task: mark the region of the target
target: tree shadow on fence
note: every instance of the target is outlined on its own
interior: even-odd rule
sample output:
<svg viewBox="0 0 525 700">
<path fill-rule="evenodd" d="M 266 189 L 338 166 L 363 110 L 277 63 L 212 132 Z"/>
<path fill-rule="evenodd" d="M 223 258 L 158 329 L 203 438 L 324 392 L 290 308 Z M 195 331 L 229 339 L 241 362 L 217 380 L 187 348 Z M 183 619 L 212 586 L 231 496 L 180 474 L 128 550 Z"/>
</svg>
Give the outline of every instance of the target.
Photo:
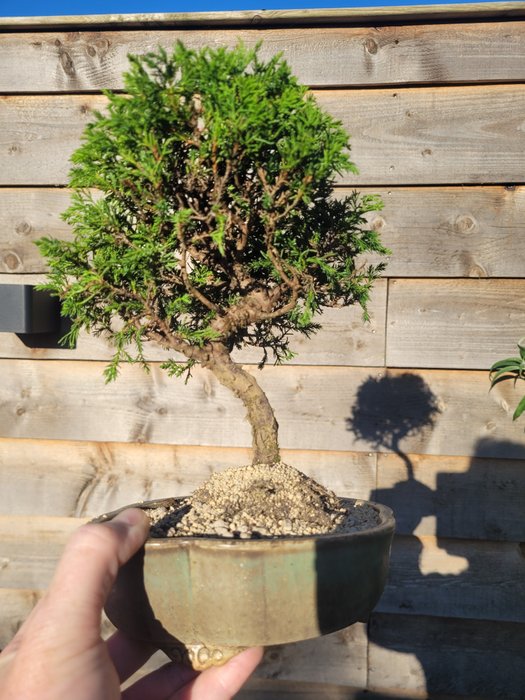
<svg viewBox="0 0 525 700">
<path fill-rule="evenodd" d="M 399 699 L 404 698 L 403 691 L 425 691 L 430 694 L 470 695 L 511 700 L 523 698 L 525 671 L 521 654 L 525 640 L 525 576 L 520 575 L 519 555 L 513 559 L 513 573 L 497 571 L 500 560 L 496 540 L 519 543 L 525 539 L 525 464 L 519 459 L 525 457 L 525 445 L 490 439 L 478 440 L 466 469 L 454 468 L 436 474 L 435 489 L 418 480 L 418 470 L 402 447 L 403 439 L 417 436 L 417 444 L 424 446 L 430 438 L 440 412 L 438 399 L 420 376 L 407 373 L 379 378 L 370 377 L 359 389 L 347 426 L 357 439 L 373 449 L 398 455 L 406 468 L 406 477 L 389 488 L 378 488 L 370 497 L 393 508 L 398 525 L 398 535 L 393 546 L 390 579 L 382 599 L 369 624 L 370 656 L 370 684 L 385 688 L 399 684 Z M 381 694 L 366 691 L 362 698 L 381 698 Z M 419 537 L 420 532 L 429 533 L 432 537 Z M 487 574 L 487 566 L 496 568 Z"/>
</svg>

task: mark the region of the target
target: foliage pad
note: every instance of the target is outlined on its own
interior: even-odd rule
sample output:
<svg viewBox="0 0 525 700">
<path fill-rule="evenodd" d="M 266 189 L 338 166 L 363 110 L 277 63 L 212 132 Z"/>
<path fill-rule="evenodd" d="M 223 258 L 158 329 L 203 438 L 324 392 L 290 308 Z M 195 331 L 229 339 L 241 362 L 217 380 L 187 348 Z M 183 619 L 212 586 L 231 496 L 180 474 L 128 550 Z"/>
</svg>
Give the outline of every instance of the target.
<svg viewBox="0 0 525 700">
<path fill-rule="evenodd" d="M 168 361 L 164 367 L 177 375 L 197 361 L 213 369 L 210 348 L 219 343 L 228 350 L 250 344 L 263 349 L 262 364 L 271 350 L 278 362 L 292 356 L 287 343 L 292 330 L 308 334 L 318 329 L 313 317 L 326 306 L 360 303 L 365 310 L 370 288 L 382 266 L 358 267 L 357 258 L 366 251 L 385 252 L 374 231 L 366 229 L 364 215 L 381 207 L 378 198 L 356 194 L 337 200 L 330 198 L 336 174 L 356 170 L 348 155 L 348 138 L 340 123 L 322 111 L 279 56 L 263 63 L 256 50 L 244 48 L 191 51 L 178 42 L 170 56 L 162 49 L 143 57 L 130 56 L 131 68 L 125 76 L 126 94 L 108 94 L 108 111 L 97 114 L 86 130 L 81 147 L 74 154 L 70 182 L 75 194 L 64 217 L 74 230 L 74 241 L 41 240 L 37 243 L 52 269 L 46 288 L 62 298 L 64 314 L 73 320 L 68 339 L 73 345 L 80 329 L 107 334 L 117 350 L 105 376 L 115 378 L 120 361 L 139 361 L 146 365 L 141 346 L 147 338 L 186 355 L 187 363 Z"/>
</svg>

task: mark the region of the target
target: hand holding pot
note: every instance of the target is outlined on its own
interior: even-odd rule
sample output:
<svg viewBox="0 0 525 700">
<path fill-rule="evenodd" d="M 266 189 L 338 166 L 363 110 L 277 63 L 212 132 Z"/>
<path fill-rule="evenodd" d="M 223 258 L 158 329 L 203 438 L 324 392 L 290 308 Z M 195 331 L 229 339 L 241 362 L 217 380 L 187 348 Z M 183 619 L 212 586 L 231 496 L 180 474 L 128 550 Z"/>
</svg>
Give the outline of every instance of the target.
<svg viewBox="0 0 525 700">
<path fill-rule="evenodd" d="M 32 612 L 15 637 L 0 655 L 0 700 L 72 700 L 112 700 L 120 698 L 124 700 L 229 700 L 240 688 L 261 660 L 262 649 L 250 649 L 240 654 L 221 667 L 214 667 L 200 674 L 186 668 L 170 663 L 146 676 L 121 693 L 120 685 L 145 663 L 156 650 L 152 647 L 132 640 L 118 632 L 105 643 L 100 636 L 100 620 L 102 609 L 120 567 L 143 545 L 148 535 L 149 521 L 141 510 L 131 509 L 121 513 L 108 523 L 83 525 L 69 540 L 49 590 Z"/>
</svg>

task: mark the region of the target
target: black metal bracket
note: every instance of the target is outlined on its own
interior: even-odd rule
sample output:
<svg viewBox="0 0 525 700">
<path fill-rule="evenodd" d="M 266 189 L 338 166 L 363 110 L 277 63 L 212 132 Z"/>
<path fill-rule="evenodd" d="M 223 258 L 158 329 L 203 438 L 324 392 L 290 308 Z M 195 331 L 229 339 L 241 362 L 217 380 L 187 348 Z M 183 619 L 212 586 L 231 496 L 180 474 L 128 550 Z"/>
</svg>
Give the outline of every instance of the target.
<svg viewBox="0 0 525 700">
<path fill-rule="evenodd" d="M 57 298 L 51 296 L 48 292 L 38 290 L 32 285 L 1 284 L 0 289 L 0 332 L 5 332 L 28 335 L 57 333 L 60 329 L 61 324 L 60 311 L 60 304 Z"/>
</svg>

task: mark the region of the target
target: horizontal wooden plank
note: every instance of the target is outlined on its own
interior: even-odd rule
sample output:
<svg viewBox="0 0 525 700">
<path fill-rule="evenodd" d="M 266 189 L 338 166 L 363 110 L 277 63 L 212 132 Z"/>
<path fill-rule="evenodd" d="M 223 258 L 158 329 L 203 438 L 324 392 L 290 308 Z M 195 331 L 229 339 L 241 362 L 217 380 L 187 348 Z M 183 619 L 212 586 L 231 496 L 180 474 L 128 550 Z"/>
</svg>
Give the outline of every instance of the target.
<svg viewBox="0 0 525 700">
<path fill-rule="evenodd" d="M 390 277 L 504 277 L 521 278 L 525 267 L 525 248 L 516 244 L 516 239 L 523 235 L 525 215 L 525 186 L 473 187 L 377 188 L 371 190 L 380 194 L 384 203 L 384 210 L 371 216 L 372 227 L 379 231 L 384 244 L 392 250 L 385 274 Z M 367 188 L 358 188 L 367 193 Z"/>
<path fill-rule="evenodd" d="M 367 678 L 367 654 L 368 644 L 365 624 L 357 623 L 341 631 L 318 638 L 285 645 L 266 648 L 263 661 L 256 672 L 256 676 L 278 680 L 293 680 L 305 682 L 332 683 L 344 686 L 366 687 Z"/>
<path fill-rule="evenodd" d="M 273 26 L 341 24 L 353 24 L 390 22 L 462 20 L 524 17 L 523 5 L 520 1 L 500 2 L 496 1 L 455 4 L 417 5 L 409 6 L 305 9 L 198 12 L 109 14 L 31 17 L 0 17 L 0 28 L 7 30 L 24 28 L 38 29 L 60 27 L 81 30 L 91 27 L 106 28 L 110 26 L 122 28 L 131 27 L 167 27 L 178 26 L 200 28 L 212 26 L 223 27 L 256 25 L 262 27 Z"/>
<path fill-rule="evenodd" d="M 247 46 L 253 46 L 262 39 L 261 57 L 266 58 L 281 52 L 300 81 L 311 86 L 350 86 L 422 83 L 487 82 L 519 81 L 524 79 L 525 25 L 519 21 L 479 23 L 369 27 L 342 27 L 267 29 L 240 29 L 162 30 L 13 33 L 4 35 L 0 44 L 0 91 L 15 93 L 87 91 L 123 88 L 122 73 L 129 68 L 127 54 L 143 54 L 162 46 L 168 50 L 179 40 L 192 48 L 224 46 L 233 47 L 240 40 Z"/>
<path fill-rule="evenodd" d="M 14 588 L 44 590 L 48 587 L 58 561 L 68 537 L 87 519 L 77 518 L 68 518 L 25 516 L 0 516 L 0 588 Z"/>
<path fill-rule="evenodd" d="M 516 345 L 525 328 L 525 279 L 515 280 L 480 279 L 476 280 L 418 280 L 394 279 L 389 282 L 386 363 L 390 367 L 473 369 L 487 369 L 498 359 L 519 354 Z"/>
<path fill-rule="evenodd" d="M 23 188 L 19 189 L 3 188 L 0 192 L 0 273 L 23 274 L 44 272 L 46 268 L 34 240 L 47 236 L 62 239 L 71 239 L 71 229 L 61 218 L 61 213 L 68 207 L 70 200 L 70 192 L 64 189 L 54 188 Z"/>
<path fill-rule="evenodd" d="M 463 696 L 478 695 L 483 698 L 513 700 L 522 700 L 525 683 L 525 665 L 523 661 L 523 650 L 525 646 L 525 624 L 515 623 L 382 614 L 373 614 L 369 635 L 371 641 L 369 649 L 369 688 L 419 692 L 433 694 L 446 693 Z"/>
<path fill-rule="evenodd" d="M 525 559 L 519 545 L 515 543 L 489 542 L 475 542 L 467 540 L 456 540 L 427 536 L 411 537 L 397 536 L 393 543 L 388 584 L 377 607 L 377 612 L 419 615 L 431 615 L 439 617 L 505 621 L 525 623 Z"/>
<path fill-rule="evenodd" d="M 525 85 L 495 85 L 490 86 L 467 86 L 386 90 L 327 91 L 319 94 L 319 103 L 341 121 L 351 135 L 352 157 L 359 169 L 359 175 L 345 177 L 341 184 L 349 183 L 358 187 L 370 184 L 426 184 L 522 183 L 523 161 L 522 154 L 516 151 L 525 145 L 525 132 L 522 128 L 522 115 L 525 104 Z"/>
<path fill-rule="evenodd" d="M 341 121 L 352 137 L 352 155 L 360 170 L 360 176 L 346 175 L 339 184 L 364 185 L 398 184 L 513 183 L 522 181 L 525 130 L 521 129 L 522 115 L 525 108 L 525 86 L 518 84 L 504 85 L 360 90 L 329 90 L 316 93 L 319 104 Z M 64 95 L 60 96 L 4 96 L 0 101 L 0 185 L 65 185 L 69 169 L 69 157 L 76 146 L 93 109 L 104 109 L 105 98 L 98 95 Z"/>
<path fill-rule="evenodd" d="M 222 448 L 57 441 L 0 439 L 0 490 L 2 497 L 0 515 L 96 516 L 131 503 L 149 499 L 188 495 L 213 473 L 227 468 L 251 463 L 250 450 L 241 448 Z M 376 457 L 372 454 L 283 450 L 282 458 L 340 495 L 368 499 L 376 483 Z"/>
<path fill-rule="evenodd" d="M 266 367 L 257 377 L 272 402 L 280 425 L 281 446 L 290 449 L 396 452 L 401 441 L 407 453 L 473 455 L 484 438 L 483 457 L 524 458 L 523 427 L 508 418 L 521 393 L 509 383 L 499 385 L 489 394 L 487 372 L 422 371 L 418 372 L 390 371 L 386 373 L 365 368 L 309 367 Z M 103 364 L 95 362 L 0 360 L 0 437 L 8 437 L 125 442 L 149 442 L 155 444 L 192 444 L 245 447 L 252 443 L 240 401 L 220 386 L 211 373 L 197 368 L 188 384 L 170 377 L 155 364 L 148 376 L 137 366 L 123 366 L 119 381 L 105 386 L 102 374 Z"/>
<path fill-rule="evenodd" d="M 435 536 L 439 538 L 458 538 L 482 540 L 516 542 L 525 541 L 525 523 L 523 517 L 523 505 L 525 501 L 525 472 L 523 459 L 511 460 L 478 457 L 452 457 L 444 455 L 378 454 L 377 489 L 373 495 L 374 499 L 391 507 L 396 515 L 396 531 L 402 535 Z M 504 454 L 518 447 L 502 440 L 497 446 L 489 437 L 479 441 L 474 447 L 474 455 L 494 451 Z"/>
<path fill-rule="evenodd" d="M 525 248 L 516 244 L 516 237 L 522 235 L 525 216 L 525 187 L 475 186 L 469 187 L 359 188 L 364 193 L 380 194 L 385 209 L 370 216 L 371 225 L 380 233 L 385 245 L 392 250 L 385 274 L 390 277 L 521 277 L 525 268 Z M 45 267 L 34 241 L 43 236 L 67 239 L 71 230 L 59 217 L 69 204 L 69 190 L 56 188 L 6 188 L 0 189 L 0 272 L 15 275 L 45 272 Z M 351 189 L 337 188 L 336 196 L 349 195 Z"/>
<path fill-rule="evenodd" d="M 522 515 L 525 496 L 525 471 L 521 460 L 419 455 L 379 454 L 376 474 L 376 454 L 367 452 L 307 451 L 283 450 L 283 459 L 343 496 L 372 499 L 390 506 L 396 514 L 396 529 L 399 534 L 431 535 L 440 537 L 512 542 L 525 541 L 525 526 Z M 129 503 L 146 499 L 188 495 L 214 471 L 251 462 L 250 451 L 245 448 L 235 448 L 15 439 L 0 439 L 0 491 L 4 496 L 0 510 L 5 515 L 96 516 Z M 478 444 L 478 450 L 495 449 L 490 442 Z M 502 453 L 509 447 L 503 443 L 497 447 Z"/>
<path fill-rule="evenodd" d="M 39 97 L 0 97 L 0 167 L 4 174 L 0 180 L 0 184 L 64 184 L 71 165 L 69 161 L 70 155 L 79 145 L 82 132 L 92 116 L 92 110 L 103 110 L 106 103 L 104 96 L 69 96 L 57 98 Z"/>
<path fill-rule="evenodd" d="M 387 280 L 378 280 L 375 284 L 368 307 L 370 319 L 364 322 L 361 306 L 325 309 L 317 321 L 322 324 L 322 329 L 308 338 L 298 333 L 291 338 L 290 349 L 298 354 L 289 362 L 295 365 L 359 365 L 380 367 L 384 366 Z M 84 333 L 80 335 L 75 349 L 64 348 L 59 342 L 67 331 L 67 321 L 63 321 L 61 330 L 56 334 L 33 337 L 0 332 L 0 357 L 11 358 L 76 360 L 81 359 L 109 360 L 115 351 L 105 339 Z M 161 349 L 153 344 L 144 344 L 145 356 L 149 361 L 164 361 L 169 358 L 183 360 L 182 356 Z M 247 348 L 233 353 L 235 360 L 247 364 L 258 364 L 263 356 L 262 350 Z M 0 304 L 2 283 L 10 280 L 6 274 L 0 277 Z M 273 361 L 270 353 L 269 362 Z"/>
</svg>

